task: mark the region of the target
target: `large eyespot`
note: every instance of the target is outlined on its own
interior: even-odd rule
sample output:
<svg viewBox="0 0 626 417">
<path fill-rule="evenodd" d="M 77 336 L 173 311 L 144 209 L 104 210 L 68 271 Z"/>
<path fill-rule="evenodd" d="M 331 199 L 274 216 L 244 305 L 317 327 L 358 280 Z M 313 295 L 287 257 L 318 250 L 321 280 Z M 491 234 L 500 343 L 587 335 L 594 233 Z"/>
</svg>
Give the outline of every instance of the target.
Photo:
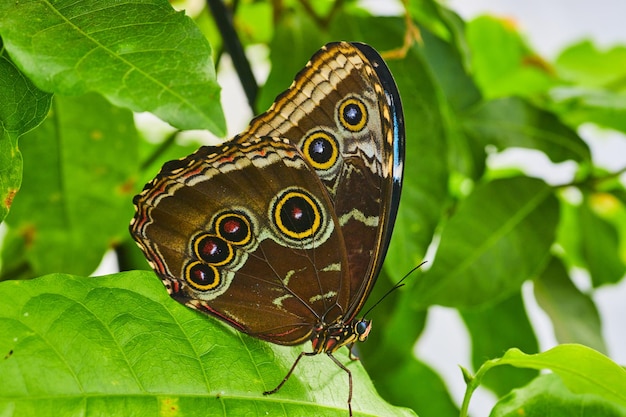
<svg viewBox="0 0 626 417">
<path fill-rule="evenodd" d="M 247 217 L 240 213 L 234 212 L 229 212 L 219 215 L 215 221 L 215 230 L 218 235 L 228 242 L 234 245 L 244 245 L 251 241 L 251 230 L 250 221 Z"/>
<path fill-rule="evenodd" d="M 200 291 L 207 291 L 215 289 L 220 283 L 220 276 L 218 270 L 213 266 L 196 261 L 190 263 L 185 267 L 184 276 L 186 282 L 194 289 Z"/>
<path fill-rule="evenodd" d="M 367 123 L 368 117 L 367 109 L 364 103 L 359 99 L 352 97 L 350 97 L 341 102 L 338 108 L 338 119 L 342 126 L 352 132 L 357 132 L 363 129 Z"/>
<path fill-rule="evenodd" d="M 309 238 L 319 231 L 322 225 L 322 219 L 321 208 L 315 199 L 303 190 L 299 189 L 289 189 L 284 191 L 276 198 L 275 202 L 271 207 L 271 215 L 278 230 L 285 235 L 291 238 L 299 240 Z"/>
<path fill-rule="evenodd" d="M 326 170 L 332 167 L 338 159 L 339 153 L 339 148 L 336 139 L 326 132 L 322 131 L 315 131 L 306 137 L 302 144 L 302 151 L 308 162 L 317 170 Z"/>
<path fill-rule="evenodd" d="M 193 244 L 194 252 L 198 258 L 214 266 L 219 266 L 224 265 L 231 261 L 233 257 L 233 253 L 232 246 L 222 238 L 215 235 L 205 234 L 196 237 Z"/>
</svg>

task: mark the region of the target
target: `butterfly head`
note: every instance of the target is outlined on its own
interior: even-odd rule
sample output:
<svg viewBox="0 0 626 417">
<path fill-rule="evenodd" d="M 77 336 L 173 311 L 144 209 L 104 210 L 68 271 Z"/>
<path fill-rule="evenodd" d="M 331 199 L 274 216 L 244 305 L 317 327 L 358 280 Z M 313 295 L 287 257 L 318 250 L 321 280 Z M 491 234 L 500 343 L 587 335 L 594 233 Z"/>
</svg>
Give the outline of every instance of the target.
<svg viewBox="0 0 626 417">
<path fill-rule="evenodd" d="M 356 337 L 358 341 L 363 342 L 367 339 L 372 326 L 371 320 L 361 319 L 353 324 L 353 333 Z"/>
<path fill-rule="evenodd" d="M 368 336 L 372 326 L 371 320 L 361 319 L 357 321 L 349 323 L 345 323 L 340 317 L 335 323 L 328 325 L 320 324 L 314 328 L 314 332 L 311 339 L 314 352 L 319 353 L 323 352 L 330 353 L 334 352 L 344 346 L 350 346 L 358 341 L 362 342 L 366 340 Z"/>
</svg>

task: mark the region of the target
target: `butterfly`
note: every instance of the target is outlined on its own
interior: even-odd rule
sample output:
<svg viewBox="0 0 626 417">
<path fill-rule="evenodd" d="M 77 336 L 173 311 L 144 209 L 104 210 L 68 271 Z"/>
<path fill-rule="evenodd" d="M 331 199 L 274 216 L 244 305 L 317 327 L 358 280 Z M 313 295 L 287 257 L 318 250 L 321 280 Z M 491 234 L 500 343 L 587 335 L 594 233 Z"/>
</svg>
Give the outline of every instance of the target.
<svg viewBox="0 0 626 417">
<path fill-rule="evenodd" d="M 220 320 L 248 335 L 280 345 L 297 345 L 311 340 L 313 350 L 301 353 L 283 380 L 270 394 L 280 390 L 302 357 L 325 352 L 349 377 L 348 409 L 351 416 L 352 374 L 332 353 L 368 338 L 372 321 L 357 317 L 373 287 L 387 251 L 399 203 L 404 160 L 404 119 L 398 90 L 386 63 L 372 47 L 361 43 L 336 42 L 323 46 L 297 75 L 291 86 L 277 97 L 270 109 L 252 120 L 245 131 L 219 146 L 205 146 L 185 158 L 165 163 L 155 178 L 133 199 L 136 211 L 129 230 L 169 293 L 177 301 Z"/>
</svg>

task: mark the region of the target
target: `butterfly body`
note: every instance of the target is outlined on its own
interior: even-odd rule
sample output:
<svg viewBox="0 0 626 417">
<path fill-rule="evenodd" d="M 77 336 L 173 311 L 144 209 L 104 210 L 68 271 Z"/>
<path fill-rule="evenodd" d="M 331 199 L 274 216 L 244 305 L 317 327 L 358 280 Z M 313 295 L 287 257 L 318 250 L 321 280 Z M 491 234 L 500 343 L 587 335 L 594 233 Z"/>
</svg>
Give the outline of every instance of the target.
<svg viewBox="0 0 626 417">
<path fill-rule="evenodd" d="M 134 200 L 136 213 L 130 227 L 131 233 L 173 298 L 195 309 L 216 317 L 244 333 L 278 344 L 295 345 L 311 340 L 313 351 L 302 355 L 326 353 L 351 376 L 349 370 L 331 355 L 341 347 L 365 340 L 372 322 L 356 318 L 372 288 L 382 264 L 390 238 L 399 200 L 404 152 L 404 127 L 400 99 L 391 74 L 378 54 L 368 45 L 341 42 L 327 45 L 318 52 L 298 75 L 290 88 L 279 96 L 268 111 L 254 119 L 247 130 L 220 146 L 202 147 L 192 155 L 165 164 L 159 173 Z"/>
</svg>

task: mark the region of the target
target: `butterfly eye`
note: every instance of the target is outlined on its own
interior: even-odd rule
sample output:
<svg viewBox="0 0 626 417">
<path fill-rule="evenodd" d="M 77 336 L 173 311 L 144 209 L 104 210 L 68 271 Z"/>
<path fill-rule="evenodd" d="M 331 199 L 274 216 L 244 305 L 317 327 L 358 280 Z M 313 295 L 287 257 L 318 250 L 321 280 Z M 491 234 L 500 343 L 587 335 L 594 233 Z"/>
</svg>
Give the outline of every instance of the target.
<svg viewBox="0 0 626 417">
<path fill-rule="evenodd" d="M 332 167 L 338 159 L 339 149 L 336 139 L 326 132 L 322 131 L 316 131 L 307 136 L 302 145 L 302 150 L 308 162 L 317 170 L 326 170 Z"/>
<path fill-rule="evenodd" d="M 369 334 L 371 327 L 371 321 L 365 320 L 360 320 L 355 324 L 354 329 L 358 337 L 358 340 L 362 342 L 366 340 Z"/>
<path fill-rule="evenodd" d="M 217 236 L 205 234 L 197 237 L 194 241 L 193 246 L 195 255 L 200 259 L 215 266 L 219 266 L 224 265 L 231 261 L 233 257 L 233 253 L 232 246 L 223 239 Z"/>
<path fill-rule="evenodd" d="M 342 126 L 352 132 L 357 132 L 363 129 L 367 123 L 368 115 L 365 104 L 359 99 L 352 97 L 346 99 L 339 105 L 338 114 L 338 118 Z"/>
<path fill-rule="evenodd" d="M 221 282 L 219 273 L 214 266 L 195 261 L 189 264 L 185 269 L 184 277 L 186 282 L 193 288 L 200 291 L 208 291 L 217 287 Z"/>
<path fill-rule="evenodd" d="M 272 217 L 278 230 L 288 237 L 299 240 L 308 238 L 312 236 L 319 230 L 322 225 L 321 211 L 318 203 L 307 193 L 302 190 L 286 190 L 277 199 L 272 209 Z"/>
<path fill-rule="evenodd" d="M 246 245 L 251 239 L 251 228 L 249 219 L 242 214 L 229 212 L 221 215 L 215 220 L 215 230 L 218 235 L 233 245 Z"/>
</svg>

